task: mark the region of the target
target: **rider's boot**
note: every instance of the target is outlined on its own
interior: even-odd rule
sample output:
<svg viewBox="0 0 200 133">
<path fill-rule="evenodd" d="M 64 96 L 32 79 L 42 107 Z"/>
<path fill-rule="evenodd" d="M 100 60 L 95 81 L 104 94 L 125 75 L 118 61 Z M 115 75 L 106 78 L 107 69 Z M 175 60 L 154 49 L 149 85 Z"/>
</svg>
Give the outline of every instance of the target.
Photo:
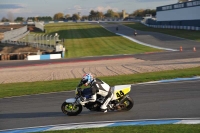
<svg viewBox="0 0 200 133">
<path fill-rule="evenodd" d="M 101 108 L 101 111 L 105 113 L 108 111 L 107 108 L 107 106 L 111 99 L 113 95 L 112 93 L 111 95 L 110 95 L 106 97 L 105 98 L 104 102 L 103 103 L 100 108 Z M 109 96 L 110 96 L 110 97 L 109 98 Z"/>
</svg>

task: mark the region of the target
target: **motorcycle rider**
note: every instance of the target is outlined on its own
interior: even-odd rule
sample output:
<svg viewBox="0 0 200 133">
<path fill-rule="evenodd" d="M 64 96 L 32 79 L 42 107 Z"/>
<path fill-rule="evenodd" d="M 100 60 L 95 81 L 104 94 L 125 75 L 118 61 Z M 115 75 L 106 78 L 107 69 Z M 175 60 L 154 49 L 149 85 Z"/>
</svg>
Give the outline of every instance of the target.
<svg viewBox="0 0 200 133">
<path fill-rule="evenodd" d="M 88 73 L 84 75 L 83 76 L 78 86 L 79 87 L 81 87 L 83 85 L 87 86 L 89 85 L 91 89 L 92 93 L 92 96 L 88 99 L 84 99 L 87 100 L 90 102 L 95 102 L 96 100 L 97 94 L 101 95 L 101 96 L 105 97 L 105 98 L 100 108 L 101 108 L 101 111 L 105 112 L 103 113 L 107 112 L 107 106 L 113 96 L 112 91 L 111 93 L 111 88 L 108 84 L 101 80 L 97 78 L 94 78 L 92 74 L 90 73 Z"/>
</svg>

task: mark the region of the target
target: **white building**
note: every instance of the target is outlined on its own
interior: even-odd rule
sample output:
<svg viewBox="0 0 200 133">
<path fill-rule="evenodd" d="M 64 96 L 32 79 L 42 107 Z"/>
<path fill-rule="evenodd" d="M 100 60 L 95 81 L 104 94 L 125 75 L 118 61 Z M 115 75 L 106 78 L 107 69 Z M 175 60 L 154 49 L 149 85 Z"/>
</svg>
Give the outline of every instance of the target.
<svg viewBox="0 0 200 133">
<path fill-rule="evenodd" d="M 159 25 L 169 25 L 186 26 L 193 26 L 200 27 L 200 0 L 192 0 L 194 1 L 183 2 L 170 5 L 168 5 L 157 7 L 157 13 L 156 18 L 157 16 L 157 20 L 156 24 Z"/>
</svg>

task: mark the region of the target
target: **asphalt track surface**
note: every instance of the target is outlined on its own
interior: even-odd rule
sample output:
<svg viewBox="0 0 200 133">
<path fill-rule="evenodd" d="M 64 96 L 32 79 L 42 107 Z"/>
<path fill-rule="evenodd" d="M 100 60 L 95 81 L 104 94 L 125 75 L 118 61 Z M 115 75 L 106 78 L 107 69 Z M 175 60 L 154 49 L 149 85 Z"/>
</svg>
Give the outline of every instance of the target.
<svg viewBox="0 0 200 133">
<path fill-rule="evenodd" d="M 109 112 L 105 114 L 100 112 L 91 112 L 85 109 L 80 115 L 71 117 L 63 115 L 60 109 L 60 107 L 63 101 L 66 99 L 74 96 L 74 92 L 67 92 L 47 94 L 18 97 L 0 99 L 0 130 L 6 129 L 19 128 L 48 125 L 72 123 L 101 121 L 120 120 L 154 119 L 163 118 L 195 118 L 200 117 L 200 89 L 199 91 L 200 81 L 196 79 L 196 81 L 166 83 L 142 85 L 133 85 L 130 95 L 135 100 L 135 106 L 129 112 Z M 116 26 L 119 26 L 118 33 L 126 35 L 146 43 L 161 47 L 177 49 L 181 46 L 183 47 L 183 52 L 170 52 L 154 53 L 130 55 L 105 56 L 103 57 L 88 57 L 76 59 L 47 60 L 45 61 L 6 61 L 0 62 L 0 68 L 9 67 L 31 66 L 35 65 L 56 63 L 85 61 L 92 60 L 103 60 L 107 58 L 124 58 L 132 56 L 139 59 L 148 60 L 161 60 L 193 58 L 200 57 L 200 53 L 197 49 L 200 49 L 200 43 L 193 41 L 157 33 L 138 31 L 138 36 L 134 37 L 133 34 L 133 29 L 121 25 L 101 24 L 110 31 L 116 32 Z M 193 52 L 192 50 L 195 45 L 197 52 Z"/>
<path fill-rule="evenodd" d="M 195 118 L 200 117 L 200 80 L 193 80 L 195 81 L 173 82 L 169 83 L 147 84 L 138 84 L 132 85 L 130 95 L 134 100 L 135 104 L 133 108 L 129 111 L 123 112 L 110 112 L 106 113 L 98 112 L 92 112 L 88 110 L 84 109 L 80 115 L 76 116 L 67 116 L 62 113 L 60 107 L 62 103 L 65 99 L 70 98 L 74 96 L 74 91 L 68 92 L 64 92 L 48 94 L 34 95 L 18 97 L 0 99 L 0 130 L 7 129 L 20 128 L 38 126 L 42 126 L 51 125 L 72 123 L 89 122 L 104 121 L 125 120 L 150 119 L 171 118 Z"/>
<path fill-rule="evenodd" d="M 165 34 L 155 32 L 151 32 L 145 31 L 136 30 L 137 32 L 137 36 L 134 36 L 134 31 L 135 29 L 130 28 L 126 26 L 119 24 L 113 24 L 101 23 L 102 26 L 108 30 L 115 33 L 119 33 L 130 37 L 142 42 L 156 46 L 166 48 L 175 49 L 179 50 L 180 46 L 182 46 L 183 50 L 191 50 L 195 47 L 198 49 L 200 49 L 200 42 L 198 42 L 191 40 L 186 39 L 173 36 Z M 116 30 L 116 27 L 118 27 L 118 30 Z"/>
</svg>

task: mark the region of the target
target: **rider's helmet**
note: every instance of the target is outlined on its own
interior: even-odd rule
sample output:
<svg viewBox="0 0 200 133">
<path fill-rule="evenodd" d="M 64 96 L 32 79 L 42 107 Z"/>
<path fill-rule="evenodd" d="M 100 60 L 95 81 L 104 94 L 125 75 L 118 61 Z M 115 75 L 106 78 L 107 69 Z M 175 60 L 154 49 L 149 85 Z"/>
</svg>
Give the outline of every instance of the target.
<svg viewBox="0 0 200 133">
<path fill-rule="evenodd" d="M 86 73 L 88 74 L 84 74 L 81 80 L 81 83 L 85 85 L 86 86 L 88 86 L 94 79 L 92 74 L 90 73 Z"/>
</svg>

